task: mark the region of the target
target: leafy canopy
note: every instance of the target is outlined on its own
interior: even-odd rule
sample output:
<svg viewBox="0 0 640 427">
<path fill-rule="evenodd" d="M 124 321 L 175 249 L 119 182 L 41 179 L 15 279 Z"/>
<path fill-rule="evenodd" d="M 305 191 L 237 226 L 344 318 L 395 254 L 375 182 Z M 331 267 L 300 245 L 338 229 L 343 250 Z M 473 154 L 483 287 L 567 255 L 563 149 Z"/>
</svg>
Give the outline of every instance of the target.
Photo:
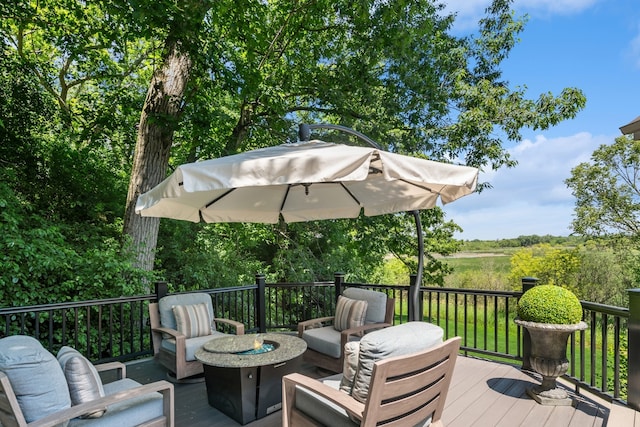
<svg viewBox="0 0 640 427">
<path fill-rule="evenodd" d="M 602 145 L 593 152 L 590 161 L 581 163 L 571 171 L 571 177 L 565 181 L 576 199 L 574 211 L 575 217 L 572 223 L 573 230 L 580 235 L 602 237 L 620 234 L 634 238 L 640 237 L 640 141 L 635 141 L 629 136 L 620 136 L 610 145 Z"/>
<path fill-rule="evenodd" d="M 127 279 L 136 290 L 142 279 L 128 263 L 128 236 L 119 237 L 141 111 L 152 73 L 162 64 L 168 43 L 178 38 L 193 64 L 188 86 L 180 101 L 182 108 L 171 137 L 170 166 L 293 140 L 298 122 L 342 124 L 367 134 L 391 151 L 494 169 L 516 166 L 505 148 L 507 142 L 519 140 L 522 127 L 542 129 L 574 116 L 585 105 L 584 95 L 576 88 L 568 88 L 555 95 L 546 92 L 532 99 L 525 98 L 526 87 L 514 86 L 501 75 L 501 65 L 515 46 L 527 20 L 513 15 L 509 0 L 494 0 L 480 23 L 478 33 L 460 38 L 450 32 L 455 16 L 444 14 L 442 5 L 432 0 L 321 0 L 311 1 L 197 0 L 173 1 L 111 0 L 92 2 L 76 0 L 26 0 L 0 3 L 0 132 L 6 144 L 0 144 L 3 179 L 2 198 L 4 216 L 2 249 L 13 248 L 5 260 L 12 273 L 9 285 L 33 289 L 65 284 L 60 293 L 74 295 L 72 288 L 128 294 Z M 198 287 L 229 286 L 247 282 L 256 271 L 265 272 L 275 280 L 324 280 L 335 271 L 343 271 L 362 281 L 379 280 L 385 258 L 392 253 L 411 272 L 415 271 L 416 239 L 412 216 L 401 214 L 374 218 L 277 226 L 233 224 L 219 225 L 186 224 L 163 220 L 159 236 L 155 269 L 175 284 Z M 452 237 L 458 227 L 439 208 L 421 213 L 428 259 L 425 274 L 427 284 L 441 284 L 448 268 L 431 255 L 454 253 L 460 245 Z M 328 131 L 314 136 L 340 142 L 345 137 Z"/>
</svg>

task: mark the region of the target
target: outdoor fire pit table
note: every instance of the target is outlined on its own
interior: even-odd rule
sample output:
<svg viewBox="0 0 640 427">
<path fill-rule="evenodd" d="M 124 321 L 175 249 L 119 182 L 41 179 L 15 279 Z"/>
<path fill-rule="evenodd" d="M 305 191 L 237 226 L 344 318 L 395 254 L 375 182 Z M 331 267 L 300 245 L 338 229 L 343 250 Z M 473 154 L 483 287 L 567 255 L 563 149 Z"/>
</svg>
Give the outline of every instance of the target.
<svg viewBox="0 0 640 427">
<path fill-rule="evenodd" d="M 261 334 L 230 336 L 211 340 L 195 353 L 195 357 L 203 364 L 208 400 L 209 404 L 243 425 L 281 409 L 282 389 L 282 377 L 299 369 L 302 355 L 307 347 L 306 342 L 298 337 L 285 334 L 268 333 Z"/>
</svg>

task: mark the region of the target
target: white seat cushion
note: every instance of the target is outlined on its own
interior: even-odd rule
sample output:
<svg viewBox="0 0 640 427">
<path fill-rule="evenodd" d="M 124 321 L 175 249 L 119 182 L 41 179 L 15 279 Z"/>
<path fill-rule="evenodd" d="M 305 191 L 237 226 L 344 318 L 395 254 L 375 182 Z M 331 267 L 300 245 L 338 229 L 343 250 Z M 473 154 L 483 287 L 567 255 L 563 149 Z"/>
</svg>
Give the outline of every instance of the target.
<svg viewBox="0 0 640 427">
<path fill-rule="evenodd" d="M 340 358 L 341 354 L 340 342 L 341 338 L 341 332 L 336 330 L 333 326 L 327 326 L 325 327 L 308 329 L 304 331 L 302 337 L 306 342 L 308 348 L 327 355 L 334 358 Z M 357 341 L 360 337 L 351 336 L 349 341 Z"/>
<path fill-rule="evenodd" d="M 75 418 L 70 421 L 69 427 L 78 427 L 82 426 L 93 427 L 121 427 L 138 425 L 155 418 L 163 415 L 163 399 L 161 393 L 154 392 L 116 403 L 107 407 L 107 411 L 101 418 L 93 419 L 85 419 Z M 129 378 L 125 378 L 111 383 L 104 384 L 105 394 L 111 395 L 117 392 L 131 389 L 141 385 L 137 382 Z"/>
<path fill-rule="evenodd" d="M 345 410 L 326 399 L 307 389 L 298 387 L 296 389 L 296 399 L 295 404 L 297 409 L 310 417 L 326 426 L 335 427 L 351 427 L 359 425 L 352 421 Z M 338 389 L 342 375 L 338 374 L 325 378 L 320 381 L 333 388 Z"/>
</svg>

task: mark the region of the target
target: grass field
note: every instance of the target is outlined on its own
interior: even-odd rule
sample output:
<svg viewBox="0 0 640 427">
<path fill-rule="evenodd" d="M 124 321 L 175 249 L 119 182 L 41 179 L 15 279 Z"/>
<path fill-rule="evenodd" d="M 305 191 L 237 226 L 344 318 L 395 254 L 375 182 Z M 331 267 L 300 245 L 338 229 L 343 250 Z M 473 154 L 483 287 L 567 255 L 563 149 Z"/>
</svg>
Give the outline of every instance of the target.
<svg viewBox="0 0 640 427">
<path fill-rule="evenodd" d="M 468 271 L 478 271 L 485 270 L 488 265 L 490 266 L 498 272 L 508 273 L 510 268 L 510 256 L 507 254 L 482 254 L 460 253 L 455 256 L 442 258 L 445 262 L 454 268 L 455 273 L 462 273 Z"/>
<path fill-rule="evenodd" d="M 509 283 L 507 277 L 510 271 L 510 255 L 503 253 L 475 253 L 463 252 L 451 257 L 445 257 L 440 259 L 453 268 L 453 272 L 445 278 L 445 286 L 455 288 L 471 288 L 493 290 L 504 290 L 511 289 L 519 284 Z"/>
</svg>

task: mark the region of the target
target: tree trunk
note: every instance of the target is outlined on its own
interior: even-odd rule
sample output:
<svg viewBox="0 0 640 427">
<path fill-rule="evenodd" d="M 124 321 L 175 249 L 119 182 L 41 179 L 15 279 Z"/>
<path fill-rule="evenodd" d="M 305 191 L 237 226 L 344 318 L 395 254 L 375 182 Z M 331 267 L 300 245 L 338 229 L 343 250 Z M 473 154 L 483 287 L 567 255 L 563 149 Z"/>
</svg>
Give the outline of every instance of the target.
<svg viewBox="0 0 640 427">
<path fill-rule="evenodd" d="M 136 266 L 148 270 L 153 270 L 160 218 L 142 217 L 134 212 L 138 196 L 160 183 L 165 177 L 175 128 L 183 106 L 183 97 L 193 63 L 187 51 L 182 50 L 179 42 L 175 40 L 168 40 L 165 49 L 165 56 L 161 67 L 154 71 L 140 119 L 124 219 L 123 234 L 131 237 L 132 248 L 137 255 Z"/>
</svg>

